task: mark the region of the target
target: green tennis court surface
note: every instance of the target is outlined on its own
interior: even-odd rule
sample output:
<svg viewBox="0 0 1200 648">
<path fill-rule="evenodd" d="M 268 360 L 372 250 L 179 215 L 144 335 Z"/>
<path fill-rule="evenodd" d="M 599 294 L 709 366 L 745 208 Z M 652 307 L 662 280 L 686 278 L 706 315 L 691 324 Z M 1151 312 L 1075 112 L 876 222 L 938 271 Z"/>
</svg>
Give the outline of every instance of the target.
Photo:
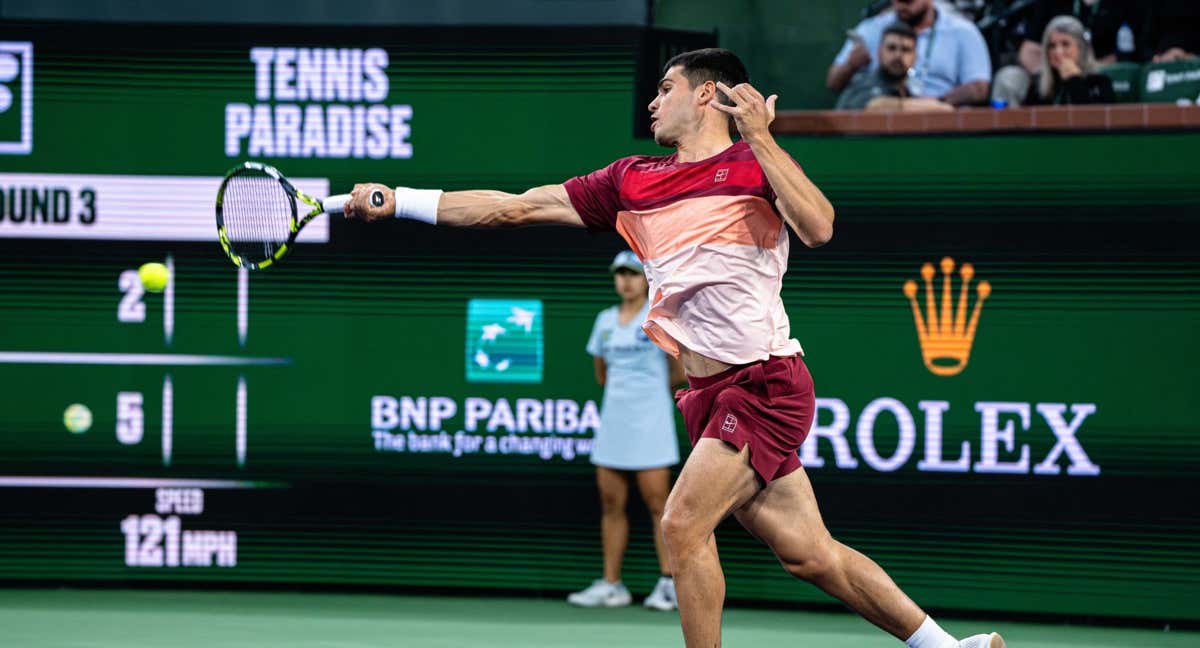
<svg viewBox="0 0 1200 648">
<path fill-rule="evenodd" d="M 581 610 L 550 599 L 428 597 L 345 594 L 95 590 L 0 590 L 0 646 L 15 648 L 104 648 L 115 647 L 192 648 L 206 647 L 301 648 L 452 647 L 491 646 L 514 647 L 592 647 L 617 648 L 683 645 L 676 616 L 633 608 L 610 610 Z M 872 648 L 902 646 L 849 613 L 732 609 L 725 614 L 725 645 L 731 647 L 792 646 Z M 1013 648 L 1087 647 L 1200 646 L 1200 633 L 951 619 L 941 622 L 950 631 L 961 635 L 994 627 L 1004 633 Z"/>
</svg>

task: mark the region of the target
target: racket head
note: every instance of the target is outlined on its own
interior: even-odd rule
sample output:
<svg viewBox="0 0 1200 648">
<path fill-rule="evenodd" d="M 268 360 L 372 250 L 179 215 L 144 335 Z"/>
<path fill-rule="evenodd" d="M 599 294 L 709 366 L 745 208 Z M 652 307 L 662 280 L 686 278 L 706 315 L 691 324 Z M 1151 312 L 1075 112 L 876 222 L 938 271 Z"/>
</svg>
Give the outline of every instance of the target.
<svg viewBox="0 0 1200 648">
<path fill-rule="evenodd" d="M 299 230 L 297 219 L 296 190 L 275 168 L 261 163 L 248 161 L 228 171 L 218 191 L 215 210 L 218 238 L 225 252 L 236 265 L 250 269 L 263 269 L 271 266 L 287 254 Z"/>
</svg>

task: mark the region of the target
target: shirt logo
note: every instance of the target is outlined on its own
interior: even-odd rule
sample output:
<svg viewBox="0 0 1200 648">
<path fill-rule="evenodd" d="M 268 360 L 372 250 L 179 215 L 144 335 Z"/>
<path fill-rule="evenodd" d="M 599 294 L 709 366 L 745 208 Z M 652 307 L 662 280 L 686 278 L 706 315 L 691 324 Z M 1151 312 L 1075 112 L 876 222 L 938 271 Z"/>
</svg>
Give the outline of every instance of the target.
<svg viewBox="0 0 1200 648">
<path fill-rule="evenodd" d="M 729 172 L 729 168 L 723 168 L 718 170 L 717 169 L 714 179 L 714 183 L 719 183 L 723 182 L 727 179 Z"/>
<path fill-rule="evenodd" d="M 726 434 L 731 434 L 735 431 L 737 423 L 736 417 L 732 414 L 727 414 L 722 424 L 721 431 Z"/>
</svg>

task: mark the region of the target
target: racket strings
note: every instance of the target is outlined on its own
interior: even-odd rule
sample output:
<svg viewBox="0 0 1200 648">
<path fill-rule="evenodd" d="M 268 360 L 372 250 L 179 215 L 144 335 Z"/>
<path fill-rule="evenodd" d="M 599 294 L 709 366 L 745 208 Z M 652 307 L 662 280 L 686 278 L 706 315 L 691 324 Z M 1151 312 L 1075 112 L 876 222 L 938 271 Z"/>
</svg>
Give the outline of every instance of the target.
<svg viewBox="0 0 1200 648">
<path fill-rule="evenodd" d="M 251 171 L 233 176 L 227 183 L 223 200 L 222 215 L 228 239 L 235 254 L 249 260 L 257 262 L 271 258 L 289 239 L 293 216 L 293 199 L 278 180 L 264 173 Z"/>
</svg>

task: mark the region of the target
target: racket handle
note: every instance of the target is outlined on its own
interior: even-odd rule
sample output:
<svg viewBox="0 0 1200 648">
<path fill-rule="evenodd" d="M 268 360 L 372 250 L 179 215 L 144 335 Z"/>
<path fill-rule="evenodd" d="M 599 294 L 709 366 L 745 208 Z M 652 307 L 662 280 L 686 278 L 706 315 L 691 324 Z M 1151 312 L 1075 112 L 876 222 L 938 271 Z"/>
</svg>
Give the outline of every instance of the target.
<svg viewBox="0 0 1200 648">
<path fill-rule="evenodd" d="M 322 206 L 325 213 L 330 214 L 344 214 L 344 205 L 351 200 L 351 194 L 340 194 L 327 197 L 322 202 Z"/>
<path fill-rule="evenodd" d="M 340 214 L 344 213 L 344 205 L 351 200 L 351 194 L 340 194 L 327 197 L 322 202 L 322 206 L 325 213 L 330 214 Z M 369 198 L 372 206 L 378 207 L 383 205 L 385 200 L 383 192 L 378 190 L 371 193 Z"/>
</svg>

